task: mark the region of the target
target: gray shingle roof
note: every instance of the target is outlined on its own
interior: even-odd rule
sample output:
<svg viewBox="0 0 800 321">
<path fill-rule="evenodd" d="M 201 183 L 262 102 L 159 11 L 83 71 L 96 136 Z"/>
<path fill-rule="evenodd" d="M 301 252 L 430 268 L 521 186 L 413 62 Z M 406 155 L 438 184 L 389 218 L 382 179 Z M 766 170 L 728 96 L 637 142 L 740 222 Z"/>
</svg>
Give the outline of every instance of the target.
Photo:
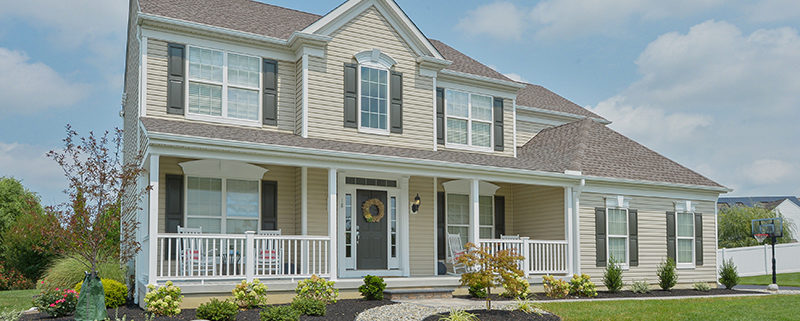
<svg viewBox="0 0 800 321">
<path fill-rule="evenodd" d="M 497 79 L 509 81 L 514 81 L 493 69 L 449 46 L 438 40 L 428 39 L 445 59 L 452 61 L 452 64 L 445 69 L 471 74 Z"/>
<path fill-rule="evenodd" d="M 322 16 L 250 0 L 139 0 L 141 12 L 145 13 L 184 20 L 281 39 L 287 39 L 293 32 L 304 29 Z"/>
<path fill-rule="evenodd" d="M 442 150 L 438 151 L 403 148 L 301 137 L 293 134 L 224 125 L 143 117 L 142 122 L 148 133 L 160 133 L 272 145 L 385 156 L 505 168 L 562 173 L 567 170 L 579 170 L 586 175 L 647 181 L 719 187 L 720 185 L 656 153 L 597 122 L 587 119 L 544 130 L 519 149 L 517 158 L 462 151 Z"/>
<path fill-rule="evenodd" d="M 519 91 L 517 97 L 516 105 L 523 106 L 532 107 L 567 113 L 577 115 L 602 119 L 604 118 L 545 88 L 539 85 L 526 83 L 526 87 Z"/>
<path fill-rule="evenodd" d="M 745 206 L 751 207 L 760 204 L 769 209 L 772 209 L 787 199 L 799 206 L 800 206 L 800 198 L 793 196 L 753 196 L 749 197 L 720 197 L 717 203 L 726 203 L 730 206 L 734 206 L 738 203 L 741 203 Z"/>
</svg>

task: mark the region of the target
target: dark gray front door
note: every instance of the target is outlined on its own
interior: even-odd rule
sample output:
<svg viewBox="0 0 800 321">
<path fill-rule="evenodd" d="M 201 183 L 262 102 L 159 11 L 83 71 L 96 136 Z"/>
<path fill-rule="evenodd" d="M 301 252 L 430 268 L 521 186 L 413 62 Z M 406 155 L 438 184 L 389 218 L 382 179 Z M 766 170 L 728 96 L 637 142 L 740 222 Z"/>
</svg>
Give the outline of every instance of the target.
<svg viewBox="0 0 800 321">
<path fill-rule="evenodd" d="M 371 269 L 382 270 L 388 268 L 387 259 L 387 220 L 389 216 L 386 212 L 388 211 L 387 204 L 387 191 L 357 190 L 357 229 L 359 234 L 357 247 L 356 268 L 362 270 L 367 270 Z M 384 206 L 384 217 L 376 222 L 368 222 L 364 216 L 363 204 L 372 199 L 378 199 Z M 378 210 L 377 206 L 372 206 L 369 210 L 373 217 L 378 217 Z"/>
</svg>

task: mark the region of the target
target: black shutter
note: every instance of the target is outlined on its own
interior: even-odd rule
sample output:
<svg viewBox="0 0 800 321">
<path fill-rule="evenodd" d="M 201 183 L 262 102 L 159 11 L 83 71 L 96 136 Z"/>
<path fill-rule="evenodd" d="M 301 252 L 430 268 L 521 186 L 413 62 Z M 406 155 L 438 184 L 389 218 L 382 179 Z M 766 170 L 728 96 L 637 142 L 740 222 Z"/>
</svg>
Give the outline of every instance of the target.
<svg viewBox="0 0 800 321">
<path fill-rule="evenodd" d="M 675 212 L 666 212 L 666 220 L 667 228 L 666 226 L 667 250 L 667 257 L 676 260 L 676 228 L 675 224 L 676 220 Z"/>
<path fill-rule="evenodd" d="M 276 60 L 263 59 L 263 90 L 262 94 L 263 124 L 272 126 L 277 125 L 277 72 L 278 64 Z"/>
<path fill-rule="evenodd" d="M 445 207 L 445 192 L 438 192 L 437 197 L 437 256 L 439 260 L 446 260 L 446 246 L 445 248 L 446 232 Z"/>
<path fill-rule="evenodd" d="M 703 266 L 703 228 L 702 213 L 694 213 L 695 227 L 695 265 L 699 266 Z"/>
<path fill-rule="evenodd" d="M 403 123 L 402 115 L 403 117 L 403 75 L 399 72 L 391 71 L 390 84 L 390 133 L 397 133 L 401 134 L 403 130 L 402 122 Z"/>
<path fill-rule="evenodd" d="M 503 99 L 496 97 L 494 99 L 494 137 L 494 151 L 504 151 L 504 135 L 503 112 Z"/>
<path fill-rule="evenodd" d="M 167 174 L 165 178 L 165 233 L 177 233 L 177 227 L 184 225 L 184 215 L 183 207 L 184 203 L 183 196 L 183 175 L 173 175 Z M 173 260 L 178 252 L 178 242 L 173 242 L 169 255 Z"/>
<path fill-rule="evenodd" d="M 638 258 L 638 211 L 634 209 L 628 210 L 629 236 L 629 266 L 638 266 L 639 261 Z"/>
<path fill-rule="evenodd" d="M 437 144 L 445 144 L 445 132 L 444 99 L 444 88 L 436 88 L 436 122 Z"/>
<path fill-rule="evenodd" d="M 494 199 L 495 205 L 494 203 L 495 211 L 495 238 L 500 240 L 500 235 L 506 234 L 505 229 L 505 200 L 504 196 L 495 196 Z"/>
<path fill-rule="evenodd" d="M 607 265 L 606 244 L 606 209 L 602 207 L 596 207 L 595 210 L 595 217 L 596 239 L 596 267 L 604 267 Z"/>
<path fill-rule="evenodd" d="M 184 62 L 185 58 L 185 46 L 181 44 L 176 44 L 170 43 L 168 46 L 168 79 L 167 90 L 167 113 L 184 115 L 185 73 L 185 66 Z"/>
<path fill-rule="evenodd" d="M 354 128 L 358 128 L 357 119 L 357 65 L 345 63 L 344 66 L 344 102 L 343 106 L 344 108 L 343 112 L 344 116 L 344 127 Z"/>
<path fill-rule="evenodd" d="M 277 181 L 262 181 L 262 185 L 261 196 L 262 200 L 261 217 L 261 230 L 277 230 Z"/>
</svg>

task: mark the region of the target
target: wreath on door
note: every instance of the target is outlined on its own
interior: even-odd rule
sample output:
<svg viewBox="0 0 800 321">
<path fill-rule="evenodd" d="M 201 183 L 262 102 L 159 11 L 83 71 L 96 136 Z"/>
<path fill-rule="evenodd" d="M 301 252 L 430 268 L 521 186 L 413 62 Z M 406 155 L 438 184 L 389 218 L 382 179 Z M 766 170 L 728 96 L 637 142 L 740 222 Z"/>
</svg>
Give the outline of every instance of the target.
<svg viewBox="0 0 800 321">
<path fill-rule="evenodd" d="M 362 209 L 363 215 L 367 222 L 374 223 L 378 222 L 384 217 L 385 213 L 385 207 L 384 203 L 380 200 L 376 198 L 373 198 L 366 201 L 362 204 Z M 373 216 L 371 211 L 373 206 L 377 207 L 378 212 L 377 215 Z"/>
</svg>

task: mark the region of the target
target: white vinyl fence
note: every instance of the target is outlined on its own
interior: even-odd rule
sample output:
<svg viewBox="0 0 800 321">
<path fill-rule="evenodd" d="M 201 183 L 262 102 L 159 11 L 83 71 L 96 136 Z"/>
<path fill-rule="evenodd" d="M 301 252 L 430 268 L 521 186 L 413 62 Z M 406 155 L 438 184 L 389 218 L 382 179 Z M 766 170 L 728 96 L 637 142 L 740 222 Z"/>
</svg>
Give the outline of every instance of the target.
<svg viewBox="0 0 800 321">
<path fill-rule="evenodd" d="M 724 260 L 732 259 L 740 276 L 747 276 L 766 275 L 772 273 L 772 262 L 771 245 L 764 244 L 758 246 L 724 249 L 717 249 L 717 262 L 720 267 Z M 777 273 L 785 273 L 800 272 L 800 243 L 791 243 L 787 244 L 777 244 L 775 247 L 776 269 Z"/>
</svg>

